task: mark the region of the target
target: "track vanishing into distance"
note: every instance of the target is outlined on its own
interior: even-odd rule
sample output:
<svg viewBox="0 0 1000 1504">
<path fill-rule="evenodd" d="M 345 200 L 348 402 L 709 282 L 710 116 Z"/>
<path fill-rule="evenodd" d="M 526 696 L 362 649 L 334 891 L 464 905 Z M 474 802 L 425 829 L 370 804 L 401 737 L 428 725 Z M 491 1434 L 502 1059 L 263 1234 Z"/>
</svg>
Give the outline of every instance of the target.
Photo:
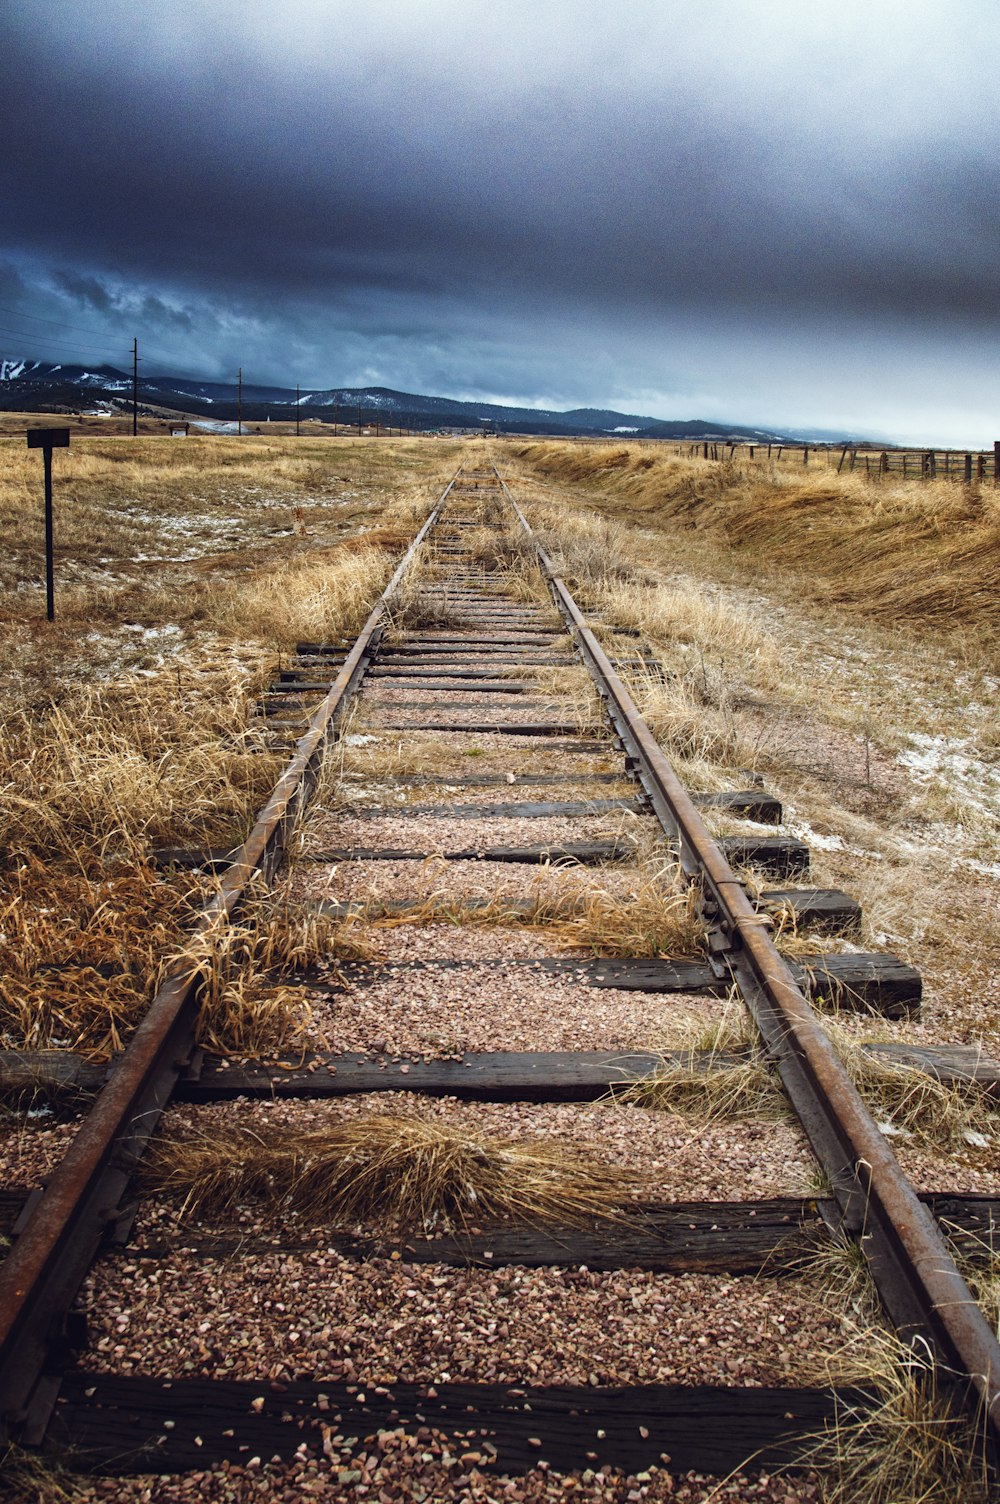
<svg viewBox="0 0 1000 1504">
<path fill-rule="evenodd" d="M 552 1382 L 531 1372 L 487 1380 L 433 1348 L 387 1367 L 366 1366 L 364 1338 L 326 1337 L 353 1352 L 352 1368 L 333 1377 L 294 1357 L 299 1331 L 288 1331 L 289 1364 L 278 1380 L 229 1362 L 221 1335 L 206 1360 L 164 1371 L 164 1352 L 128 1326 L 137 1273 L 162 1281 L 181 1248 L 212 1287 L 221 1261 L 228 1280 L 283 1246 L 254 1234 L 165 1239 L 146 1224 L 135 1172 L 149 1142 L 179 1104 L 208 1113 L 239 1101 L 276 1111 L 385 1101 L 401 1092 L 437 1100 L 439 1118 L 560 1104 L 592 1104 L 662 1066 L 662 1052 L 642 1045 L 643 1020 L 664 998 L 724 998 L 734 986 L 750 1011 L 829 1189 L 816 1197 L 721 1201 L 646 1200 L 616 1219 L 568 1226 L 482 1225 L 396 1238 L 377 1229 L 330 1232 L 322 1246 L 344 1264 L 434 1280 L 496 1278 L 499 1270 L 577 1271 L 564 1300 L 613 1300 L 620 1270 L 655 1285 L 683 1275 L 728 1282 L 728 1301 L 740 1302 L 739 1275 L 791 1277 L 804 1250 L 824 1239 L 848 1238 L 862 1250 L 890 1323 L 935 1358 L 951 1399 L 976 1416 L 989 1452 L 1000 1429 L 1000 1347 L 958 1271 L 938 1223 L 990 1245 L 1000 1206 L 987 1198 L 919 1196 L 910 1187 L 823 1031 L 809 994 L 901 1017 L 920 1007 L 920 977 L 891 956 L 821 952 L 788 965 L 774 947 L 768 913 L 782 906 L 805 928 L 851 924 L 859 910 L 847 895 L 804 887 L 809 850 L 765 829 L 781 820 L 780 805 L 758 789 L 699 797 L 684 790 L 641 718 L 626 685 L 644 650 L 611 662 L 493 466 L 462 470 L 447 487 L 354 644 L 302 644 L 263 707 L 274 733 L 296 739 L 294 754 L 245 843 L 233 853 L 160 853 L 161 861 L 214 868 L 218 882 L 198 921 L 204 939 L 238 916 L 251 882 L 289 868 L 328 913 L 407 917 L 414 944 L 384 962 L 341 962 L 314 989 L 342 1047 L 279 1062 L 212 1058 L 198 1049 L 199 968 L 181 965 L 162 986 L 124 1053 L 107 1069 L 70 1056 L 46 1066 L 94 1100 L 44 1189 L 0 1195 L 12 1245 L 0 1268 L 0 1407 L 5 1437 L 24 1447 L 72 1448 L 84 1469 L 111 1474 L 168 1473 L 357 1443 L 398 1427 L 448 1441 L 465 1466 L 514 1475 L 534 1467 L 726 1472 L 793 1464 L 825 1425 L 868 1402 L 860 1389 L 759 1382 Z M 491 952 L 482 930 L 419 922 L 420 897 L 437 894 L 437 913 L 501 900 L 508 918 L 532 898 L 532 881 L 582 894 L 614 881 L 627 893 L 643 841 L 696 887 L 708 940 L 703 959 L 553 957 L 517 937 L 541 933 L 508 926 L 506 947 Z M 552 605 L 515 594 L 471 554 L 469 538 L 515 525 L 535 547 Z M 374 769 L 384 746 L 390 767 L 370 774 L 383 805 L 373 808 L 359 772 L 353 804 L 309 815 L 324 760 L 362 749 Z M 627 1048 L 557 1048 L 563 1002 L 585 1029 L 587 1007 L 631 1011 Z M 508 987 L 518 988 L 519 1032 L 465 1045 L 479 994 L 484 1009 Z M 584 665 L 604 718 L 582 718 L 554 675 Z M 711 804 L 757 823 L 758 834 L 713 839 L 700 813 Z M 408 1042 L 407 1010 L 427 1024 L 436 1007 L 443 1018 L 440 1049 Z M 123 1348 L 93 1347 L 108 1301 L 122 1316 Z M 219 1314 L 182 1316 L 193 1351 Z M 771 881 L 754 903 L 733 868 L 750 867 Z M 955 1053 L 922 1050 L 919 1063 L 940 1075 L 955 1068 Z M 465 954 L 439 942 L 442 932 L 464 935 Z"/>
</svg>

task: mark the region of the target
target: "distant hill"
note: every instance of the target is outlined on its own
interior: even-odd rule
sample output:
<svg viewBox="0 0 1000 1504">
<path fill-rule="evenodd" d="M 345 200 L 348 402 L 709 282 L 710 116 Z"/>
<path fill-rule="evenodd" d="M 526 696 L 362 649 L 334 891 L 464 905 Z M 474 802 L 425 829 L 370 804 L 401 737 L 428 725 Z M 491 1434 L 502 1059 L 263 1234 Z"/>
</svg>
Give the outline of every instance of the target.
<svg viewBox="0 0 1000 1504">
<path fill-rule="evenodd" d="M 243 384 L 241 413 L 245 422 L 290 421 L 297 416 L 347 422 L 381 423 L 421 430 L 469 429 L 533 435 L 738 440 L 767 443 L 791 440 L 793 436 L 714 420 L 666 420 L 608 410 L 586 408 L 558 411 L 466 401 L 396 391 L 385 387 L 307 389 L 298 394 L 285 387 Z M 89 367 L 0 358 L 0 410 L 36 412 L 129 410 L 133 382 L 129 374 L 107 365 Z M 160 410 L 220 421 L 232 421 L 238 416 L 236 383 L 216 383 L 165 375 L 140 378 L 138 394 L 142 411 Z M 846 435 L 815 436 L 818 442 L 846 442 Z"/>
</svg>

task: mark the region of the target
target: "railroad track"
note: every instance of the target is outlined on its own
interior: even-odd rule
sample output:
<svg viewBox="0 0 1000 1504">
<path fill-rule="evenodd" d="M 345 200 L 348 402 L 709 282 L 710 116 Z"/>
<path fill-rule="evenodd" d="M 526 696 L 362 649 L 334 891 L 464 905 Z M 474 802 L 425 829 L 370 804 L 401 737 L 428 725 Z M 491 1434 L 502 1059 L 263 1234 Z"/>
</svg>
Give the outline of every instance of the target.
<svg viewBox="0 0 1000 1504">
<path fill-rule="evenodd" d="M 0 1269 L 0 1413 L 8 1441 L 76 1450 L 85 1466 L 114 1474 L 163 1473 L 297 1455 L 305 1445 L 348 1460 L 381 1433 L 418 1433 L 437 1462 L 452 1447 L 451 1467 L 515 1474 L 531 1468 L 727 1473 L 752 1458 L 755 1469 L 795 1464 L 826 1425 L 869 1403 L 857 1385 L 779 1383 L 766 1363 L 733 1382 L 568 1380 L 558 1353 L 513 1374 L 491 1356 L 484 1382 L 473 1358 L 448 1361 L 450 1335 L 379 1343 L 372 1361 L 344 1329 L 321 1339 L 352 1358 L 316 1373 L 310 1343 L 289 1327 L 287 1360 L 253 1372 L 200 1336 L 223 1322 L 227 1278 L 241 1299 L 258 1261 L 281 1291 L 282 1261 L 328 1253 L 319 1285 L 382 1269 L 392 1300 L 476 1279 L 484 1352 L 498 1341 L 485 1318 L 498 1270 L 536 1270 L 582 1310 L 622 1300 L 630 1276 L 656 1307 L 657 1281 L 791 1277 L 805 1250 L 826 1238 L 861 1249 L 888 1319 L 906 1341 L 933 1355 L 949 1400 L 975 1420 L 990 1453 L 1000 1426 L 1000 1348 L 959 1273 L 938 1219 L 969 1243 L 993 1243 L 1000 1207 L 988 1198 L 920 1197 L 911 1189 L 818 1022 L 809 994 L 902 1017 L 920 1006 L 920 977 L 893 957 L 822 951 L 787 964 L 772 944 L 769 914 L 794 912 L 800 925 L 851 925 L 858 908 L 847 895 L 807 888 L 808 849 L 760 829 L 782 812 L 759 788 L 699 798 L 682 787 L 641 719 L 626 683 L 651 663 L 641 643 L 609 659 L 495 468 L 462 469 L 431 513 L 355 643 L 302 644 L 261 707 L 272 736 L 295 742 L 292 758 L 244 845 L 232 851 L 158 853 L 163 864 L 215 872 L 215 887 L 197 922 L 204 943 L 238 918 L 252 884 L 288 869 L 313 909 L 344 923 L 392 923 L 388 956 L 343 960 L 306 978 L 318 1028 L 301 1059 L 220 1059 L 201 1052 L 196 1025 L 204 971 L 182 962 L 166 980 L 124 1053 L 106 1069 L 75 1056 L 6 1060 L 7 1075 L 28 1069 L 94 1100 L 43 1190 L 0 1195 L 13 1243 Z M 608 1219 L 453 1226 L 431 1233 L 371 1226 L 282 1237 L 259 1227 L 164 1232 L 135 1181 L 151 1138 L 217 1122 L 216 1135 L 281 1114 L 369 1112 L 401 1096 L 443 1124 L 501 1123 L 513 1103 L 523 1123 L 572 1138 L 559 1104 L 598 1104 L 662 1070 L 665 1052 L 649 1047 L 648 1022 L 679 997 L 725 998 L 735 986 L 752 1016 L 826 1182 L 822 1194 L 692 1202 L 648 1196 Z M 651 854 L 661 870 L 675 864 L 698 895 L 705 951 L 696 958 L 558 956 L 524 919 L 582 908 L 607 889 L 626 896 L 642 883 Z M 135 1293 L 170 1283 L 175 1261 L 184 1263 L 176 1300 L 182 1340 L 159 1344 L 128 1316 Z M 485 562 L 491 528 L 514 555 L 537 558 L 551 601 L 513 590 Z M 940 1077 L 976 1075 L 995 1088 L 991 1065 L 925 1049 L 906 1058 Z M 703 816 L 711 805 L 756 823 L 753 833 L 713 840 Z M 327 762 L 340 759 L 340 802 L 309 801 Z M 675 1058 L 706 1072 L 743 1057 L 682 1050 Z M 754 902 L 733 868 L 771 874 Z M 597 1014 L 605 1048 L 581 1047 Z M 491 1007 L 509 993 L 499 1035 Z M 670 1368 L 644 1348 L 643 1370 Z M 589 1124 L 626 1110 L 612 1101 Z M 199 1287 L 216 1292 L 197 1312 Z"/>
</svg>

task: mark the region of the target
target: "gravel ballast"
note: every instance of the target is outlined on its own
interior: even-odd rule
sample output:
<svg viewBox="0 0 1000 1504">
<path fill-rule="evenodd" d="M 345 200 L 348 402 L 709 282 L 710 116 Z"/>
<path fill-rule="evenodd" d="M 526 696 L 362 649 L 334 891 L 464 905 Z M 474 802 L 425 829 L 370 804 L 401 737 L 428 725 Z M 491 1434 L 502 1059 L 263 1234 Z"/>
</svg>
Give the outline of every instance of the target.
<svg viewBox="0 0 1000 1504">
<path fill-rule="evenodd" d="M 669 1040 L 671 1021 L 680 1007 L 690 1009 L 690 995 L 680 1001 L 670 995 L 591 987 L 568 976 L 525 965 L 470 966 L 459 969 L 396 970 L 390 962 L 364 982 L 348 982 L 334 993 L 310 992 L 315 1034 L 333 1052 L 371 1051 L 379 1040 L 390 1053 L 428 1055 L 497 1050 L 620 1050 L 655 1049 Z"/>
<path fill-rule="evenodd" d="M 777 1291 L 753 1279 L 565 1269 L 463 1269 L 374 1258 L 358 1264 L 329 1249 L 294 1255 L 264 1252 L 207 1260 L 180 1252 L 169 1263 L 133 1257 L 104 1260 L 90 1276 L 84 1298 L 94 1337 L 84 1361 L 88 1371 L 269 1380 L 357 1380 L 364 1383 L 460 1381 L 570 1385 L 648 1383 L 774 1385 L 847 1380 L 857 1367 L 850 1339 L 813 1286 L 801 1279 L 785 1278 Z"/>
</svg>

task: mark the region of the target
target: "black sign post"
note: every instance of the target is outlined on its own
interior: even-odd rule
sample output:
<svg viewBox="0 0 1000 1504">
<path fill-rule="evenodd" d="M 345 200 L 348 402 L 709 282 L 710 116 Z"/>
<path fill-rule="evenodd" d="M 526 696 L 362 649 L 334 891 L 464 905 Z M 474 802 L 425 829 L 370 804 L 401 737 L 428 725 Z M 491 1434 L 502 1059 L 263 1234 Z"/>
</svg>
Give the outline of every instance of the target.
<svg viewBox="0 0 1000 1504">
<path fill-rule="evenodd" d="M 43 452 L 45 507 L 46 596 L 47 602 L 47 620 L 54 621 L 53 511 L 52 504 L 52 451 L 54 447 L 68 447 L 70 440 L 70 428 L 28 429 L 27 442 L 28 448 L 41 448 Z"/>
</svg>

